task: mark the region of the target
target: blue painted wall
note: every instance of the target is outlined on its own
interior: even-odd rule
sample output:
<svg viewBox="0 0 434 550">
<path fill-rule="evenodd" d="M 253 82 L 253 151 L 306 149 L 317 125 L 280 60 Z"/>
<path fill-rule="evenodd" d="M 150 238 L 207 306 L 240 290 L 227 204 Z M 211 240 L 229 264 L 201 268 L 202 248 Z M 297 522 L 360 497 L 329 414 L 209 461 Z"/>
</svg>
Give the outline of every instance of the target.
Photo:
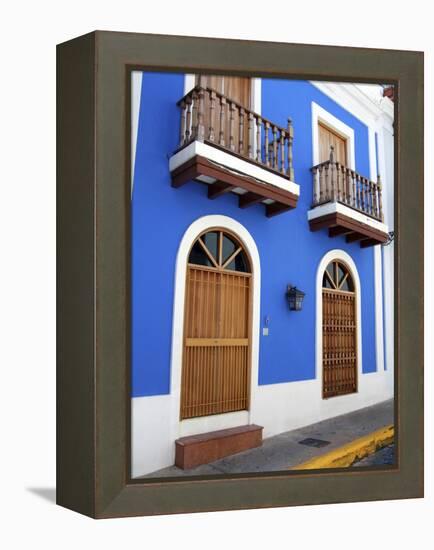
<svg viewBox="0 0 434 550">
<path fill-rule="evenodd" d="M 220 214 L 232 217 L 245 226 L 257 244 L 261 262 L 261 324 L 265 316 L 270 316 L 269 336 L 260 336 L 259 384 L 268 384 L 309 379 L 315 377 L 315 282 L 318 263 L 326 252 L 334 248 L 346 250 L 356 263 L 361 281 L 363 373 L 376 371 L 375 353 L 374 281 L 373 249 L 361 249 L 357 244 L 348 245 L 343 237 L 329 238 L 326 231 L 310 232 L 306 216 L 312 199 L 312 183 L 310 171 L 312 154 L 311 102 L 314 101 L 355 130 L 356 171 L 369 176 L 368 134 L 367 127 L 307 82 L 262 79 L 262 115 L 285 127 L 288 116 L 292 117 L 294 125 L 294 156 L 295 180 L 301 187 L 301 195 L 297 209 L 270 219 L 265 217 L 263 206 L 257 205 L 245 210 L 239 209 L 236 195 L 226 195 L 214 201 L 206 199 L 207 186 L 191 182 L 179 189 L 171 188 L 168 159 L 177 146 L 179 131 L 179 113 L 175 103 L 183 94 L 184 76 L 175 74 L 143 73 L 141 105 L 153 107 L 140 109 L 132 204 L 132 362 L 132 396 L 167 394 L 170 390 L 170 363 L 175 261 L 180 241 L 187 227 L 199 217 L 210 214 Z M 297 313 L 288 311 L 285 294 L 287 283 L 295 284 L 306 293 L 303 310 Z"/>
</svg>

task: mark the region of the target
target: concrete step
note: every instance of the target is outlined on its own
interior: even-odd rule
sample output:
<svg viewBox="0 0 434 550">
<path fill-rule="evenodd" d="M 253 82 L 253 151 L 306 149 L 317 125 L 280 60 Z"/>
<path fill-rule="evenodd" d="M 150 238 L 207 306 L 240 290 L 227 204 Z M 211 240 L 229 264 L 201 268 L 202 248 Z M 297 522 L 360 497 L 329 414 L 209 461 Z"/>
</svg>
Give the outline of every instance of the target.
<svg viewBox="0 0 434 550">
<path fill-rule="evenodd" d="M 179 468 L 184 469 L 188 469 L 214 461 L 239 452 L 261 446 L 262 444 L 262 435 L 263 427 L 253 424 L 183 437 L 175 441 L 176 450 L 175 459 L 175 465 Z"/>
</svg>

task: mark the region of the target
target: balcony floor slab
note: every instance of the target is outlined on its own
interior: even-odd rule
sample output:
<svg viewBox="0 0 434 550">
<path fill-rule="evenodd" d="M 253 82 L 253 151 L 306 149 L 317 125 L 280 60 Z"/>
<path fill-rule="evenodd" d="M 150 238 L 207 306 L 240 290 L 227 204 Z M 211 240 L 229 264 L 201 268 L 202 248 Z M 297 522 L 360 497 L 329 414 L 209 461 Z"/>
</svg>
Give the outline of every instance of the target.
<svg viewBox="0 0 434 550">
<path fill-rule="evenodd" d="M 345 236 L 347 242 L 359 242 L 361 247 L 363 248 L 387 242 L 389 237 L 387 225 L 345 205 L 337 202 L 330 202 L 312 208 L 308 213 L 308 220 L 311 231 L 315 231 L 327 228 L 329 232 L 329 237 Z"/>
<path fill-rule="evenodd" d="M 170 168 L 173 187 L 179 187 L 192 180 L 208 184 L 208 198 L 214 199 L 228 192 L 234 193 L 240 196 L 239 201 L 240 208 L 245 208 L 256 203 L 263 203 L 267 217 L 271 217 L 296 207 L 299 194 L 299 186 L 285 177 L 262 168 L 226 152 L 203 143 L 195 141 L 173 155 L 170 160 Z M 248 194 L 248 200 L 241 198 Z"/>
</svg>

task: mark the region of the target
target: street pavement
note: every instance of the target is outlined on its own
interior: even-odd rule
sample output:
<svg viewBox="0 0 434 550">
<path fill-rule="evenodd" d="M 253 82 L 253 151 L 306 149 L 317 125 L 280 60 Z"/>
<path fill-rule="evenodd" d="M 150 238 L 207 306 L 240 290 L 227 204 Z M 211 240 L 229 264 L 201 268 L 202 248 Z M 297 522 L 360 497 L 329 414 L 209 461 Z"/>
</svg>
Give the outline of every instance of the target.
<svg viewBox="0 0 434 550">
<path fill-rule="evenodd" d="M 173 466 L 151 473 L 143 477 L 182 477 L 186 476 L 267 472 L 287 470 L 295 466 L 350 442 L 356 439 L 393 423 L 393 400 L 389 400 L 379 404 L 304 427 L 264 439 L 262 447 L 252 449 L 191 469 L 183 470 Z M 324 440 L 331 443 L 320 448 L 310 447 L 299 442 L 308 438 L 312 438 Z"/>
<path fill-rule="evenodd" d="M 353 468 L 354 467 L 378 466 L 383 465 L 393 465 L 395 460 L 395 448 L 394 443 L 376 452 L 353 464 Z"/>
</svg>

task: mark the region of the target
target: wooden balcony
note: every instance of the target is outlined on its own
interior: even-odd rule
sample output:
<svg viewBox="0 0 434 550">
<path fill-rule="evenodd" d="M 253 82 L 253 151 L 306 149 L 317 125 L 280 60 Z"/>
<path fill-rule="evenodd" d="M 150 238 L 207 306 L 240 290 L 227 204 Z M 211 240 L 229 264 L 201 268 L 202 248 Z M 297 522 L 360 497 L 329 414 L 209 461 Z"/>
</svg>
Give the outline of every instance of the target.
<svg viewBox="0 0 434 550">
<path fill-rule="evenodd" d="M 299 187 L 294 181 L 292 148 L 293 140 L 293 128 L 289 119 L 287 128 L 283 128 L 211 88 L 197 86 L 178 102 L 180 110 L 180 142 L 179 147 L 170 159 L 170 168 L 173 187 L 180 187 L 189 181 L 194 180 L 208 185 L 208 198 L 213 199 L 230 192 L 237 194 L 240 209 L 259 203 L 264 204 L 266 217 L 271 217 L 296 207 L 299 194 Z"/>
<path fill-rule="evenodd" d="M 362 248 L 384 243 L 388 240 L 388 234 L 387 227 L 384 223 L 382 207 L 382 190 L 380 177 L 374 182 L 343 165 L 334 161 L 334 154 L 333 147 L 331 147 L 330 159 L 315 166 L 311 170 L 313 174 L 313 201 L 312 208 L 308 214 L 310 229 L 314 231 L 327 228 L 330 237 L 345 236 L 347 242 L 359 242 Z"/>
</svg>

